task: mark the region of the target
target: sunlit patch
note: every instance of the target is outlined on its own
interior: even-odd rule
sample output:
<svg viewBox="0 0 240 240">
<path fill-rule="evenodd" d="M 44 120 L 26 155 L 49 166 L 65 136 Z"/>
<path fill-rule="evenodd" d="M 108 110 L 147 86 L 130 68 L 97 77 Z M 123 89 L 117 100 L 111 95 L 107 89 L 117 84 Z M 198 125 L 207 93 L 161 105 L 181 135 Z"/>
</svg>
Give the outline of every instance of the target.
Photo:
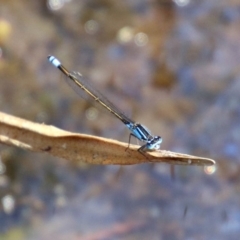
<svg viewBox="0 0 240 240">
<path fill-rule="evenodd" d="M 90 20 L 88 21 L 84 24 L 84 28 L 87 33 L 90 34 L 95 34 L 99 29 L 99 25 L 97 21 L 94 20 Z"/>
<path fill-rule="evenodd" d="M 204 172 L 209 175 L 211 175 L 215 173 L 217 169 L 216 166 L 217 165 L 212 165 L 214 166 L 205 166 L 204 168 Z"/>
<path fill-rule="evenodd" d="M 12 31 L 12 28 L 10 22 L 8 22 L 8 21 L 4 19 L 0 19 L 0 43 L 2 43 L 6 42 L 9 38 Z"/>
<path fill-rule="evenodd" d="M 134 33 L 133 28 L 132 28 L 128 26 L 122 28 L 118 31 L 117 36 L 117 40 L 121 43 L 125 43 L 129 42 L 133 39 L 134 35 Z"/>
<path fill-rule="evenodd" d="M 174 1 L 178 6 L 182 7 L 188 5 L 190 2 L 190 0 L 174 0 Z"/>
<path fill-rule="evenodd" d="M 47 5 L 48 8 L 53 11 L 56 11 L 62 8 L 64 5 L 66 1 L 64 0 L 48 0 Z"/>
<path fill-rule="evenodd" d="M 91 121 L 92 121 L 96 120 L 99 114 L 98 110 L 96 109 L 97 108 L 92 107 L 88 108 L 85 112 L 86 118 Z"/>
<path fill-rule="evenodd" d="M 7 214 L 11 214 L 14 211 L 15 207 L 15 200 L 13 196 L 11 195 L 7 195 L 3 197 L 2 200 L 3 211 Z"/>
<path fill-rule="evenodd" d="M 134 42 L 137 44 L 135 45 L 142 47 L 140 46 L 144 46 L 148 43 L 149 39 L 147 34 L 140 32 L 141 33 L 137 33 L 134 37 Z"/>
</svg>

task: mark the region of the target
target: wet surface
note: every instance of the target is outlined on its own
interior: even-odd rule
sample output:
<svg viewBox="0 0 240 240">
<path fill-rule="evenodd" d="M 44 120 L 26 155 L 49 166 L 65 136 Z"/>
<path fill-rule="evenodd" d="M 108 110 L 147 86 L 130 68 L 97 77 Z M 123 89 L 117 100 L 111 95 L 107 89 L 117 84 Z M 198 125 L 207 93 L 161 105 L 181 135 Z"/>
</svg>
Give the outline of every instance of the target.
<svg viewBox="0 0 240 240">
<path fill-rule="evenodd" d="M 49 124 L 68 130 L 128 141 L 128 133 L 122 123 L 109 114 L 104 113 L 76 95 L 65 82 L 63 77 L 47 60 L 48 55 L 56 55 L 68 69 L 79 71 L 90 79 L 95 86 L 132 118 L 147 126 L 153 134 L 161 135 L 163 139 L 162 149 L 215 159 L 217 163 L 216 168 L 206 168 L 187 166 L 174 167 L 164 164 L 147 164 L 122 168 L 84 165 L 76 166 L 64 160 L 53 158 L 46 154 L 35 154 L 1 145 L 0 180 L 0 195 L 1 199 L 0 228 L 2 239 L 96 239 L 238 239 L 240 232 L 239 178 L 240 114 L 240 36 L 239 32 L 240 8 L 238 1 L 122 1 L 101 0 L 97 1 L 0 1 L 0 106 L 2 111 L 37 122 Z"/>
</svg>

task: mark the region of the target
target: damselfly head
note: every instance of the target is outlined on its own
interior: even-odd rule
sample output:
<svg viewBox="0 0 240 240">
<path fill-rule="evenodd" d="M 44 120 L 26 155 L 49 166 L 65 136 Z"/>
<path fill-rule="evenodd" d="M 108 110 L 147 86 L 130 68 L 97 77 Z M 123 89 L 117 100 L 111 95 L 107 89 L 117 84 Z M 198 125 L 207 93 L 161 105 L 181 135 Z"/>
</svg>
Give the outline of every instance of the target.
<svg viewBox="0 0 240 240">
<path fill-rule="evenodd" d="M 157 150 L 159 149 L 162 142 L 162 138 L 159 136 L 154 136 L 153 138 L 149 139 L 146 145 L 146 150 L 151 150 L 149 151 L 153 150 Z"/>
</svg>

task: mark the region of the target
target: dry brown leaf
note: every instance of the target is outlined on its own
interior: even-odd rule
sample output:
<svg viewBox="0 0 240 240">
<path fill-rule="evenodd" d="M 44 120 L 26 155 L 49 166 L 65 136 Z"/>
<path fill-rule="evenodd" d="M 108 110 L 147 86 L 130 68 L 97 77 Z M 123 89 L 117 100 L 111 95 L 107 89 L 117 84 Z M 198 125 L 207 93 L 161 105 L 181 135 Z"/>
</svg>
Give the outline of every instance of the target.
<svg viewBox="0 0 240 240">
<path fill-rule="evenodd" d="M 56 128 L 57 127 L 36 123 L 0 112 L 0 142 L 6 144 L 18 147 L 24 149 L 39 152 L 46 152 L 52 155 L 72 161 L 76 163 L 83 162 L 93 164 L 104 164 L 127 165 L 146 163 L 159 163 L 163 162 L 171 164 L 191 165 L 210 166 L 215 164 L 214 160 L 184 154 L 161 150 L 146 153 L 146 158 L 136 150 L 140 147 L 132 144 L 126 152 L 127 145 L 129 144 L 110 139 L 82 134 L 73 133 Z"/>
</svg>

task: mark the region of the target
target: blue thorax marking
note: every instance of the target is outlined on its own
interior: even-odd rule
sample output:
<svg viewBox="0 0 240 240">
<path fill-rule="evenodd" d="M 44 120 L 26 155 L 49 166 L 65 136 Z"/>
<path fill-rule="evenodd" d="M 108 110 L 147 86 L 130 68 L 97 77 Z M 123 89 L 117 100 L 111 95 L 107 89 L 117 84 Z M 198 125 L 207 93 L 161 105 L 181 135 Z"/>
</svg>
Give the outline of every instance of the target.
<svg viewBox="0 0 240 240">
<path fill-rule="evenodd" d="M 149 131 L 142 125 L 137 123 L 132 123 L 128 122 L 130 123 L 126 123 L 126 125 L 130 131 L 131 131 L 134 136 L 140 140 L 145 142 L 148 141 L 148 140 L 153 138 Z"/>
</svg>

